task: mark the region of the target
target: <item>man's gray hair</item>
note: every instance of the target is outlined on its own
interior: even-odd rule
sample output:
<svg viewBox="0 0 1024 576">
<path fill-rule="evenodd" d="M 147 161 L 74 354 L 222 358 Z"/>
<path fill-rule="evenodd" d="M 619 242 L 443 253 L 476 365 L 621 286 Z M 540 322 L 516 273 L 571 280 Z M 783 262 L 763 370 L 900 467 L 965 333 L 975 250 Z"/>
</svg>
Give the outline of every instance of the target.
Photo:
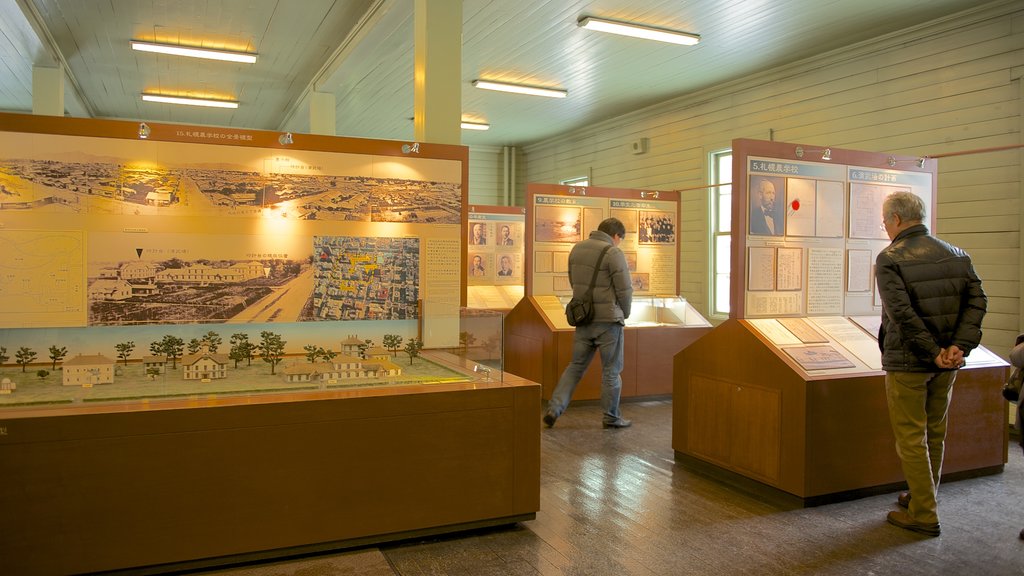
<svg viewBox="0 0 1024 576">
<path fill-rule="evenodd" d="M 926 215 L 926 208 L 922 199 L 918 196 L 909 192 L 901 191 L 892 193 L 884 200 L 883 207 L 883 211 L 886 218 L 894 214 L 900 217 L 901 220 L 907 222 L 924 222 Z"/>
</svg>

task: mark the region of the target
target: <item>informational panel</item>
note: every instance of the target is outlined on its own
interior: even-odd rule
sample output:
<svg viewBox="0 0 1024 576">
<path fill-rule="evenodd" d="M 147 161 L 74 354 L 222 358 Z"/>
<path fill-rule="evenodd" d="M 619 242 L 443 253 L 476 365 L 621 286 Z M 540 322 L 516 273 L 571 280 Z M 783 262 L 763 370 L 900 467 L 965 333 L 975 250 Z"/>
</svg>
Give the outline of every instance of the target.
<svg viewBox="0 0 1024 576">
<path fill-rule="evenodd" d="M 928 209 L 929 222 L 934 223 L 935 166 L 920 167 L 917 159 L 837 149 L 827 149 L 786 143 L 739 140 L 734 142 L 732 315 L 741 318 L 760 318 L 822 316 L 854 316 L 880 314 L 881 309 L 874 280 L 874 259 L 889 242 L 881 222 L 881 206 L 887 196 L 895 191 L 907 191 L 920 196 Z"/>
<path fill-rule="evenodd" d="M 380 329 L 415 339 L 421 325 L 457 312 L 462 293 L 466 148 L 453 146 L 405 146 L 400 143 L 298 135 L 286 144 L 274 133 L 236 129 L 150 124 L 146 139 L 139 138 L 139 123 L 0 115 L 0 342 L 10 351 L 24 347 L 40 352 L 58 343 L 73 355 L 114 355 L 115 345 L 131 341 L 139 358 L 150 343 L 172 333 L 186 341 L 215 329 L 224 341 L 239 328 L 216 328 L 217 324 L 251 325 L 253 341 L 263 329 L 282 337 L 285 354 L 301 353 L 305 345 L 337 350 L 345 334 L 381 343 Z M 445 345 L 457 338 L 457 319 L 453 330 L 429 330 Z M 440 311 L 437 319 L 423 316 L 427 308 Z M 328 333 L 316 325 L 338 323 Z"/>
<path fill-rule="evenodd" d="M 625 254 L 631 275 L 635 295 L 674 295 L 678 293 L 678 240 L 679 200 L 677 192 L 529 184 L 527 188 L 527 230 L 532 231 L 527 236 L 527 293 L 534 296 L 554 295 L 567 296 L 573 292 L 568 280 L 568 256 L 574 244 L 588 237 L 605 218 L 614 217 L 622 221 L 626 229 L 626 235 L 619 247 Z"/>
<path fill-rule="evenodd" d="M 467 306 L 472 308 L 511 309 L 524 295 L 526 217 L 526 209 L 522 207 L 470 205 L 466 234 L 467 256 Z"/>
</svg>

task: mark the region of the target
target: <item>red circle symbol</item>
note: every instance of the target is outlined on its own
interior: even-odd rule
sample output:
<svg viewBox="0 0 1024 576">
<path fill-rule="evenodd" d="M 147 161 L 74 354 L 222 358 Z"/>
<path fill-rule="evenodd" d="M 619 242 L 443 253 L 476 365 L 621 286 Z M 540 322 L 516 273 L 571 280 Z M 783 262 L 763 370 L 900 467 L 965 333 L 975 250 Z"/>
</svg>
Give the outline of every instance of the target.
<svg viewBox="0 0 1024 576">
<path fill-rule="evenodd" d="M 794 211 L 799 210 L 800 206 L 800 204 L 799 200 L 793 200 L 791 204 L 791 206 Z"/>
</svg>

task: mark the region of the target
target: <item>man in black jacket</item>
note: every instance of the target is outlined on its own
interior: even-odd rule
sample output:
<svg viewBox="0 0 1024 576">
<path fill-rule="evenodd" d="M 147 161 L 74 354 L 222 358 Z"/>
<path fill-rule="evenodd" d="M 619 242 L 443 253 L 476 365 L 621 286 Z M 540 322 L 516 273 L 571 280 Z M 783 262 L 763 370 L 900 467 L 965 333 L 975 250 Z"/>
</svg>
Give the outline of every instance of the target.
<svg viewBox="0 0 1024 576">
<path fill-rule="evenodd" d="M 879 338 L 890 419 L 909 492 L 900 494 L 897 504 L 908 509 L 889 512 L 887 520 L 896 526 L 931 536 L 939 536 L 940 530 L 936 497 L 941 471 L 949 401 L 957 371 L 970 351 L 980 345 L 982 320 L 986 311 L 987 299 L 968 255 L 962 250 L 930 235 L 924 223 L 925 207 L 920 197 L 908 192 L 897 192 L 887 197 L 882 208 L 883 226 L 892 243 L 880 252 L 876 260 L 876 280 L 883 307 Z"/>
<path fill-rule="evenodd" d="M 550 428 L 568 406 L 574 391 L 596 352 L 600 352 L 602 367 L 601 399 L 604 428 L 628 428 L 632 422 L 621 417 L 619 406 L 624 352 L 624 322 L 630 316 L 633 288 L 627 261 L 624 254 L 618 247 L 626 233 L 624 224 L 616 218 L 608 218 L 601 222 L 596 231 L 591 232 L 589 238 L 576 244 L 568 255 L 569 279 L 575 296 L 580 297 L 587 291 L 603 249 L 608 248 L 600 263 L 594 285 L 593 295 L 594 317 L 590 323 L 576 326 L 572 359 L 564 371 L 547 405 L 543 421 Z"/>
</svg>

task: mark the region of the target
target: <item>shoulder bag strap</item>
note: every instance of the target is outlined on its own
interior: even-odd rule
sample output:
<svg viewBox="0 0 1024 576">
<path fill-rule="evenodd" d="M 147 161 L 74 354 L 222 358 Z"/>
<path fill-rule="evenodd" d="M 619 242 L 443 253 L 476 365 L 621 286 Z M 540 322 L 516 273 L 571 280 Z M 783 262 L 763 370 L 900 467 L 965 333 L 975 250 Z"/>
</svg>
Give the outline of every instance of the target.
<svg viewBox="0 0 1024 576">
<path fill-rule="evenodd" d="M 592 295 L 595 285 L 600 266 L 606 253 L 613 245 L 609 245 L 603 248 L 596 263 L 592 277 L 586 294 L 587 294 L 588 299 L 592 299 Z"/>
</svg>

